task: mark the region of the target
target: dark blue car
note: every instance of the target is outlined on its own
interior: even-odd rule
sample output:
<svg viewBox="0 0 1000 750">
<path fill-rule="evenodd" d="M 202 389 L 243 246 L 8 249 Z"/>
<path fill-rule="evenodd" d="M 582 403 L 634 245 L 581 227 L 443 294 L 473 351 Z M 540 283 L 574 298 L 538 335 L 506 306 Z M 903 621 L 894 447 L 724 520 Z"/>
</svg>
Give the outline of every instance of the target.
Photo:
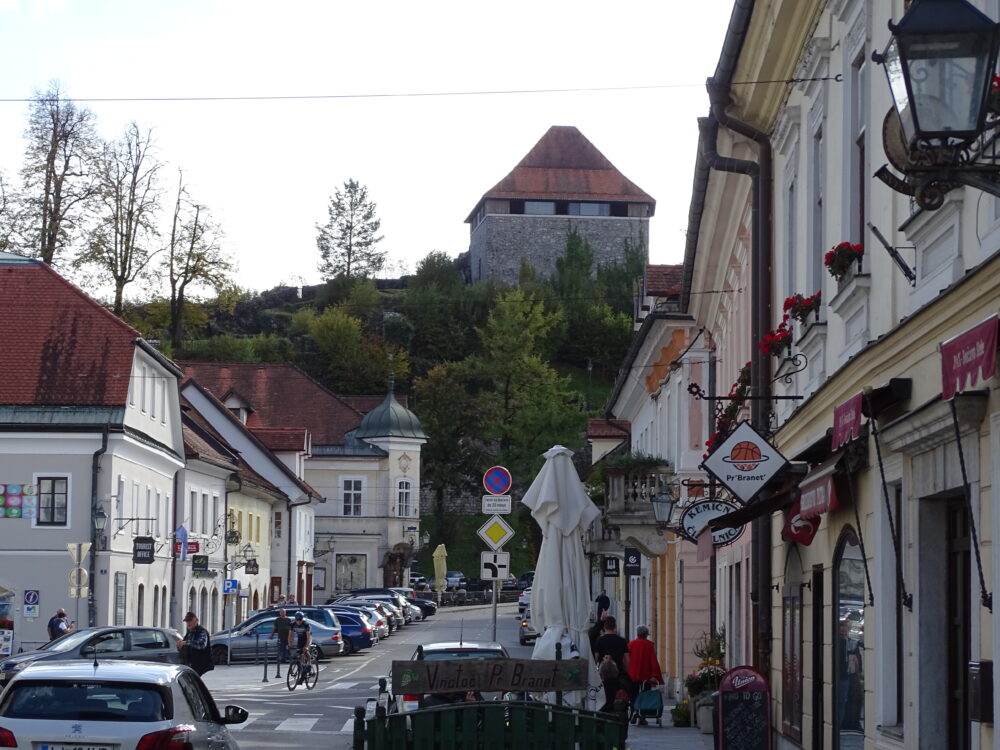
<svg viewBox="0 0 1000 750">
<path fill-rule="evenodd" d="M 336 615 L 341 625 L 341 631 L 344 644 L 344 654 L 353 653 L 360 650 L 372 647 L 376 641 L 369 623 L 365 621 L 360 613 L 337 608 Z"/>
</svg>

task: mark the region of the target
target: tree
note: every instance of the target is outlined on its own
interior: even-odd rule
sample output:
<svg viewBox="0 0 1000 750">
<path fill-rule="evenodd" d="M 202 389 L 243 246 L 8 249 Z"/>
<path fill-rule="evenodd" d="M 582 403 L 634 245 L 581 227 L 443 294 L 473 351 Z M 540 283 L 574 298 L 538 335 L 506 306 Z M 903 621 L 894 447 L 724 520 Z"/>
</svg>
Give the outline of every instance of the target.
<svg viewBox="0 0 1000 750">
<path fill-rule="evenodd" d="M 26 251 L 39 257 L 47 264 L 52 264 L 63 249 L 74 241 L 80 231 L 90 203 L 98 190 L 94 164 L 101 147 L 95 129 L 95 117 L 91 111 L 66 98 L 58 82 L 52 82 L 45 93 L 36 92 L 30 108 L 28 125 L 25 136 L 28 143 L 21 175 L 22 183 L 17 220 L 19 243 Z"/>
<path fill-rule="evenodd" d="M 180 174 L 169 239 L 162 263 L 162 269 L 169 280 L 170 322 L 170 341 L 174 350 L 179 350 L 182 344 L 184 327 L 185 299 L 190 286 L 206 285 L 219 289 L 227 282 L 229 273 L 233 270 L 233 263 L 221 248 L 221 232 L 211 219 L 208 210 L 202 205 L 191 201 L 183 182 L 183 174 Z"/>
<path fill-rule="evenodd" d="M 370 276 L 380 271 L 385 264 L 386 252 L 377 250 L 376 245 L 383 239 L 378 234 L 382 222 L 376 216 L 376 204 L 368 199 L 367 188 L 351 178 L 330 199 L 328 209 L 329 219 L 326 225 L 317 225 L 318 234 L 317 243 L 321 256 L 319 270 L 327 280 L 339 275 L 352 276 Z"/>
<path fill-rule="evenodd" d="M 120 140 L 106 144 L 97 163 L 98 195 L 100 214 L 88 246 L 76 259 L 76 264 L 94 266 L 109 277 L 114 285 L 113 313 L 120 316 L 123 308 L 124 288 L 144 274 L 157 252 L 152 246 L 157 236 L 155 222 L 160 197 L 156 182 L 157 174 L 162 166 L 151 153 L 153 146 L 151 129 L 143 133 L 133 121 Z"/>
</svg>

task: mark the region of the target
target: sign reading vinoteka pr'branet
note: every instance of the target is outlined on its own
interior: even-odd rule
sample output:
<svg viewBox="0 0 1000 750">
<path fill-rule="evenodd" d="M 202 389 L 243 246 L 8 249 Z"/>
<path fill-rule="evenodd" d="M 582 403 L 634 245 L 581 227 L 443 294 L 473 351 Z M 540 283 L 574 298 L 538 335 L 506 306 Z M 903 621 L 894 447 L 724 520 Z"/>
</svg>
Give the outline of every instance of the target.
<svg viewBox="0 0 1000 750">
<path fill-rule="evenodd" d="M 714 476 L 736 497 L 745 503 L 753 499 L 769 480 L 786 465 L 787 461 L 781 453 L 758 433 L 748 422 L 744 421 L 740 423 L 721 445 L 701 465 Z"/>
</svg>

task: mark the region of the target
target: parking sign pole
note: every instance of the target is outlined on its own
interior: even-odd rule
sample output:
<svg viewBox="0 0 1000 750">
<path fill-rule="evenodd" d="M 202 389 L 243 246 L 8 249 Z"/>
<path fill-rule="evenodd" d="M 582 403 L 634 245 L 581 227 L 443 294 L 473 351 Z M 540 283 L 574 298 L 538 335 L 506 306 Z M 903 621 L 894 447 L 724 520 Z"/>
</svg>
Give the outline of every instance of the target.
<svg viewBox="0 0 1000 750">
<path fill-rule="evenodd" d="M 497 641 L 497 604 L 499 595 L 498 586 L 498 582 L 495 578 L 493 582 L 492 611 L 492 640 Z"/>
</svg>

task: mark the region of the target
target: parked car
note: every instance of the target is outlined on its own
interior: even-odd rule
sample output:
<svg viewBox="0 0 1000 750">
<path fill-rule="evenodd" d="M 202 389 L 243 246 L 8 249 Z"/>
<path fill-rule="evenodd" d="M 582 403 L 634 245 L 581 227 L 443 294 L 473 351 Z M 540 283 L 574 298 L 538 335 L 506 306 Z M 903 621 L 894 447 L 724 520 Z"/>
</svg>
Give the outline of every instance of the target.
<svg viewBox="0 0 1000 750">
<path fill-rule="evenodd" d="M 391 588 L 366 588 L 353 590 L 349 593 L 356 597 L 367 598 L 390 603 L 394 605 L 402 611 L 405 616 L 406 610 L 407 596 Z M 405 618 L 408 624 L 410 618 Z"/>
<path fill-rule="evenodd" d="M 277 639 L 271 640 L 276 615 L 266 619 L 261 619 L 233 633 L 217 634 L 212 636 L 212 657 L 215 664 L 223 664 L 233 661 L 259 658 L 263 659 L 263 649 L 268 648 L 269 659 L 275 659 L 279 653 Z M 312 619 L 304 618 L 311 630 L 313 650 L 317 658 L 329 658 L 343 653 L 344 647 L 339 620 L 334 628 Z M 336 620 L 336 614 L 331 612 L 332 617 Z"/>
<path fill-rule="evenodd" d="M 519 594 L 518 603 L 518 609 L 519 615 L 524 613 L 527 608 L 530 607 L 531 599 L 531 588 L 527 588 Z"/>
<path fill-rule="evenodd" d="M 412 619 L 409 614 L 405 598 L 398 594 L 391 592 L 388 594 L 355 594 L 356 598 L 378 602 L 386 606 L 394 617 L 398 615 L 397 619 L 397 623 L 401 626 L 409 623 Z"/>
<path fill-rule="evenodd" d="M 225 636 L 231 631 L 236 632 L 264 619 L 275 619 L 278 615 L 279 609 L 285 609 L 287 618 L 294 619 L 294 615 L 298 612 L 302 612 L 305 617 L 316 621 L 328 627 L 336 627 L 337 623 L 322 607 L 314 605 L 294 606 L 272 607 L 260 610 L 253 614 L 233 628 L 222 629 L 212 636 L 213 640 Z"/>
<path fill-rule="evenodd" d="M 516 587 L 521 590 L 529 588 L 532 586 L 535 570 L 524 572 L 517 580 Z"/>
<path fill-rule="evenodd" d="M 409 581 L 411 586 L 415 588 L 422 585 L 427 583 L 426 577 L 420 574 L 411 573 Z"/>
<path fill-rule="evenodd" d="M 521 646 L 527 646 L 529 641 L 533 641 L 538 638 L 539 634 L 534 628 L 531 622 L 531 611 L 528 607 L 524 613 L 521 620 L 519 630 L 519 642 Z"/>
<path fill-rule="evenodd" d="M 501 590 L 506 591 L 518 590 L 518 578 L 512 575 L 502 580 L 501 585 Z"/>
<path fill-rule="evenodd" d="M 388 624 L 379 612 L 373 607 L 360 604 L 331 604 L 333 605 L 326 605 L 336 613 L 343 623 L 342 612 L 347 612 L 363 616 L 371 629 L 375 642 L 389 636 L 389 629 Z"/>
<path fill-rule="evenodd" d="M 420 608 L 423 615 L 423 620 L 437 613 L 437 605 L 434 601 L 416 596 L 415 591 L 411 588 L 393 588 L 391 590 L 404 595 L 407 602 Z"/>
<path fill-rule="evenodd" d="M 355 608 L 343 607 L 335 610 L 341 625 L 341 633 L 344 646 L 344 655 L 355 653 L 364 649 L 370 648 L 378 643 L 379 637 L 377 630 L 365 612 Z"/>
<path fill-rule="evenodd" d="M 380 633 L 380 637 L 386 637 L 403 625 L 401 614 L 394 615 L 389 608 L 388 603 L 348 595 L 335 601 L 336 604 L 345 604 L 353 606 L 362 606 L 375 611 L 386 627 L 384 633 Z"/>
<path fill-rule="evenodd" d="M 4 683 L 32 663 L 84 659 L 102 662 L 110 660 L 134 660 L 180 664 L 180 656 L 176 644 L 183 637 L 173 628 L 160 628 L 128 626 L 87 628 L 71 632 L 35 650 L 9 656 L 0 663 L 0 683 Z"/>
<path fill-rule="evenodd" d="M 468 580 L 464 573 L 460 571 L 456 571 L 447 571 L 446 576 L 447 586 L 450 588 L 456 588 L 462 585 L 467 585 Z"/>
<path fill-rule="evenodd" d="M 510 658 L 509 654 L 502 644 L 495 642 L 482 642 L 456 641 L 454 642 L 438 642 L 427 644 L 422 646 L 424 660 L 433 661 L 464 659 L 506 659 Z M 396 711 L 403 712 L 417 709 L 427 700 L 427 696 L 416 694 L 403 694 L 394 697 L 394 707 Z M 420 652 L 418 648 L 411 657 L 411 661 L 417 660 Z M 491 696 L 480 696 L 487 700 Z M 389 681 L 391 685 L 391 674 Z"/>
<path fill-rule="evenodd" d="M 244 723 L 249 713 L 241 707 L 229 704 L 220 715 L 210 692 L 195 672 L 187 666 L 134 661 L 94 662 L 90 659 L 65 662 L 35 662 L 14 676 L 0 698 L 0 747 L 97 750 L 112 748 L 123 750 L 165 748 L 189 748 L 193 750 L 239 750 L 226 725 Z"/>
</svg>

